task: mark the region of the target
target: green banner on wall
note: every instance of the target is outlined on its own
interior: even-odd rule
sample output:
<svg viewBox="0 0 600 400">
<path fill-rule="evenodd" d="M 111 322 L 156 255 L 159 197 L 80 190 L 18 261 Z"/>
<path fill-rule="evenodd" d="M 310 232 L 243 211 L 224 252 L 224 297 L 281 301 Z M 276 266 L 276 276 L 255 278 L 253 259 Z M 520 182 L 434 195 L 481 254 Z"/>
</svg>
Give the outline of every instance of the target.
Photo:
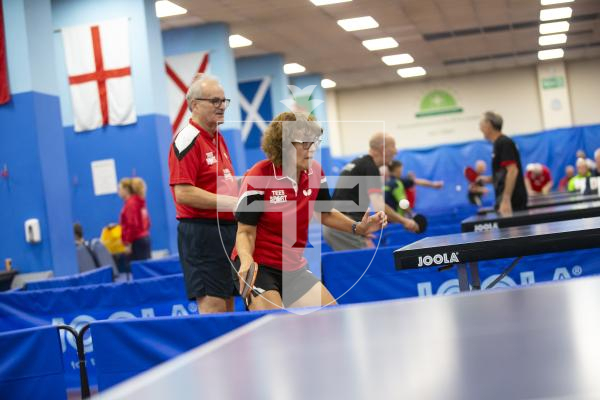
<svg viewBox="0 0 600 400">
<path fill-rule="evenodd" d="M 419 118 L 464 112 L 463 108 L 459 106 L 453 96 L 446 91 L 442 90 L 435 90 L 426 94 L 422 99 L 420 105 L 420 111 L 416 113 L 416 117 Z"/>
</svg>

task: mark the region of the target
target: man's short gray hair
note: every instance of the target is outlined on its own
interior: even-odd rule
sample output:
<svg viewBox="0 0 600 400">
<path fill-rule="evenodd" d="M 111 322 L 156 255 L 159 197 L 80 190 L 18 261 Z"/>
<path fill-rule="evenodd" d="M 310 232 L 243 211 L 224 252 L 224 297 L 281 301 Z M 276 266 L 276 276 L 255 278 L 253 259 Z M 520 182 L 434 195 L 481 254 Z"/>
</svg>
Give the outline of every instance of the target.
<svg viewBox="0 0 600 400">
<path fill-rule="evenodd" d="M 218 82 L 217 78 L 208 74 L 198 73 L 194 78 L 190 86 L 187 91 L 186 96 L 187 105 L 189 110 L 191 111 L 192 104 L 191 104 L 194 99 L 202 97 L 202 87 L 203 83 L 210 81 L 214 81 Z"/>
<path fill-rule="evenodd" d="M 488 111 L 484 113 L 484 119 L 490 122 L 490 123 L 495 130 L 500 131 L 502 130 L 503 122 L 503 117 L 498 114 L 491 111 Z"/>
</svg>

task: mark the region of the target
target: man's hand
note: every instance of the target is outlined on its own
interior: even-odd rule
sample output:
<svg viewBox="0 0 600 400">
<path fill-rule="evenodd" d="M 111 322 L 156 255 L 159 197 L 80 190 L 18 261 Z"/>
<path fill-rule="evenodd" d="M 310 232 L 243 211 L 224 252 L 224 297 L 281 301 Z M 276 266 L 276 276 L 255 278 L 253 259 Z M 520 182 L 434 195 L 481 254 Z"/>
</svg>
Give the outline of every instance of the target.
<svg viewBox="0 0 600 400">
<path fill-rule="evenodd" d="M 504 216 L 511 215 L 512 213 L 512 208 L 511 201 L 509 200 L 502 200 L 501 202 L 498 210 L 499 214 L 503 215 Z"/>
<path fill-rule="evenodd" d="M 403 224 L 404 228 L 409 231 L 414 233 L 418 231 L 419 227 L 417 223 L 414 220 L 406 218 L 406 220 Z"/>
<path fill-rule="evenodd" d="M 356 233 L 362 236 L 370 237 L 372 233 L 380 230 L 387 225 L 387 216 L 384 211 L 380 211 L 371 216 L 369 214 L 370 209 L 367 209 L 362 219 L 356 228 Z"/>
</svg>

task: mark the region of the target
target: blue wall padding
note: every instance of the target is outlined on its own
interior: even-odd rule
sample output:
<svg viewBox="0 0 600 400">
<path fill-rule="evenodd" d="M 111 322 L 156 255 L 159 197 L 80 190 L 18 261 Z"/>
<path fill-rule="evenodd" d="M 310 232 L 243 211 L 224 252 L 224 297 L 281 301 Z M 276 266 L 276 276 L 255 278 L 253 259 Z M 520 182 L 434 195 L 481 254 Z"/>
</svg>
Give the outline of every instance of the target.
<svg viewBox="0 0 600 400">
<path fill-rule="evenodd" d="M 399 271 L 394 268 L 393 252 L 400 246 L 392 246 L 375 249 L 347 251 L 324 254 L 322 269 L 324 283 L 340 304 L 345 304 L 395 299 L 435 294 L 450 294 L 459 292 L 456 268 L 440 272 L 435 268 L 412 269 Z M 600 274 L 600 249 L 590 249 L 559 253 L 554 253 L 524 257 L 506 279 L 496 287 L 501 287 L 577 277 Z M 482 282 L 488 281 L 510 264 L 512 260 L 502 259 L 479 263 Z"/>
<path fill-rule="evenodd" d="M 23 290 L 40 290 L 64 288 L 99 284 L 112 283 L 113 281 L 113 270 L 112 266 L 105 266 L 75 275 L 62 277 L 39 281 L 27 282 Z"/>
<path fill-rule="evenodd" d="M 8 399 L 47 399 L 51 400 L 66 399 L 67 397 L 62 354 L 58 331 L 56 327 L 38 327 L 29 329 L 0 333 L 0 348 L 2 352 L 0 356 L 0 397 Z"/>
<path fill-rule="evenodd" d="M 220 336 L 257 319 L 262 317 L 270 312 L 244 312 L 217 315 L 195 316 L 173 318 L 169 317 L 149 319 L 104 321 L 93 324 L 91 330 L 94 343 L 96 369 L 99 391 L 104 390 L 120 382 Z"/>
</svg>

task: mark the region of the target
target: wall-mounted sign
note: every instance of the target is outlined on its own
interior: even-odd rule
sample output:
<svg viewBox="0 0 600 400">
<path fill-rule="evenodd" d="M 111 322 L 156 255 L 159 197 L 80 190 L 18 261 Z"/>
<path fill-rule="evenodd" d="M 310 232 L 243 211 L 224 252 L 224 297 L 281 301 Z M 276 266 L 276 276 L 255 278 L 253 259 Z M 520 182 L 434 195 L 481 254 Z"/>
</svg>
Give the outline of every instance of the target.
<svg viewBox="0 0 600 400">
<path fill-rule="evenodd" d="M 463 112 L 463 108 L 459 106 L 453 96 L 446 91 L 442 90 L 433 90 L 425 95 L 422 99 L 420 105 L 420 111 L 416 113 L 416 117 L 419 118 L 443 115 Z"/>
<path fill-rule="evenodd" d="M 565 86 L 565 81 L 564 77 L 560 76 L 554 76 L 542 79 L 542 85 L 544 90 L 550 89 L 561 88 Z"/>
</svg>

